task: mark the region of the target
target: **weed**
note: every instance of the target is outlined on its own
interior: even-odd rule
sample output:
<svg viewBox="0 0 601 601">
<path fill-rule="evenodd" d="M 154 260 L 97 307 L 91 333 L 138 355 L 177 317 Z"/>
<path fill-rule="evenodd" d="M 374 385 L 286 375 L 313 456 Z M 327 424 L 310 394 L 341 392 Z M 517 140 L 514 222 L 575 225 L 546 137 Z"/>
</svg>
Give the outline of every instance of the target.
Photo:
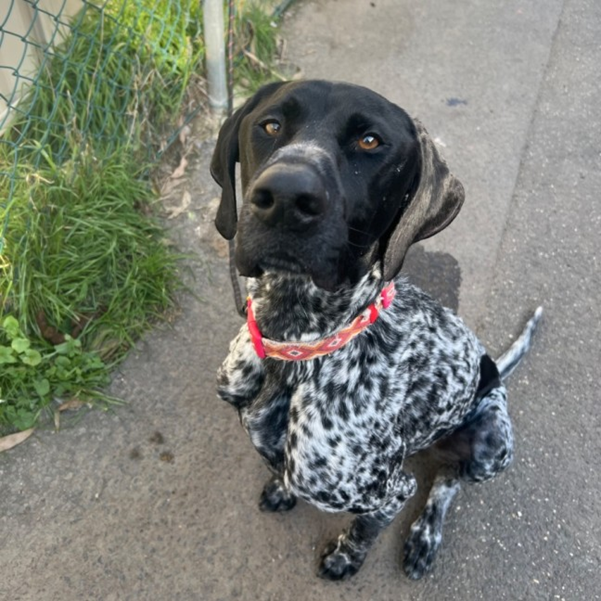
<svg viewBox="0 0 601 601">
<path fill-rule="evenodd" d="M 64 342 L 51 348 L 46 345 L 38 346 L 23 333 L 15 317 L 7 316 L 0 325 L 0 413 L 0 432 L 8 427 L 23 430 L 32 427 L 44 409 L 50 406 L 54 398 L 66 397 L 84 402 L 91 400 L 111 400 L 99 390 L 108 383 L 108 375 L 105 365 L 96 353 L 82 350 L 82 342 L 66 335 Z"/>
</svg>

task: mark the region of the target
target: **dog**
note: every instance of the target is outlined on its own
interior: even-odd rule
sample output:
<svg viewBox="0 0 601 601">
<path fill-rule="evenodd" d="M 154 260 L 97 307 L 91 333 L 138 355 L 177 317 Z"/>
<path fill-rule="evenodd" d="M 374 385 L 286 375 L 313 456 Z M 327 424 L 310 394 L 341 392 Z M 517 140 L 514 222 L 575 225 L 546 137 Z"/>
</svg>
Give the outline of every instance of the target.
<svg viewBox="0 0 601 601">
<path fill-rule="evenodd" d="M 371 545 L 417 490 L 414 476 L 404 470 L 404 458 L 434 445 L 447 459 L 435 479 L 424 511 L 412 526 L 405 547 L 404 568 L 409 577 L 419 579 L 429 570 L 441 544 L 444 517 L 461 484 L 487 481 L 507 468 L 513 457 L 513 436 L 504 381 L 527 351 L 542 310 L 538 309 L 512 347 L 496 363 L 460 319 L 399 275 L 409 245 L 442 231 L 457 215 L 465 198 L 462 185 L 449 171 L 422 124 L 381 96 L 360 86 L 322 81 L 272 83 L 261 89 L 222 124 L 211 164 L 211 173 L 223 191 L 215 222 L 222 237 L 236 239 L 235 262 L 240 273 L 248 279 L 248 316 L 218 373 L 218 395 L 237 409 L 243 427 L 272 472 L 258 503 L 263 511 L 290 510 L 300 498 L 324 511 L 355 513 L 352 523 L 322 554 L 317 574 L 332 581 L 347 578 L 358 572 Z M 243 198 L 238 218 L 235 179 L 239 161 Z"/>
</svg>

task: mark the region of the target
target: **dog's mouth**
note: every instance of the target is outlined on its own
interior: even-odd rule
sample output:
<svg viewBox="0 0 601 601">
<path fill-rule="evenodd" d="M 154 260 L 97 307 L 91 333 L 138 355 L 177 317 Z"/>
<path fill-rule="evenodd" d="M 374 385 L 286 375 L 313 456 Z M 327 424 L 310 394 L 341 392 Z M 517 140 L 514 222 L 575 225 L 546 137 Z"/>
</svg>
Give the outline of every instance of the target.
<svg viewBox="0 0 601 601">
<path fill-rule="evenodd" d="M 289 255 L 280 253 L 274 254 L 262 252 L 245 252 L 240 243 L 236 244 L 236 265 L 241 275 L 247 277 L 260 277 L 263 273 L 268 272 L 286 273 L 299 275 L 308 273 L 307 267 L 297 258 Z"/>
<path fill-rule="evenodd" d="M 333 266 L 326 267 L 322 266 L 318 268 L 305 263 L 298 257 L 293 257 L 285 254 L 271 255 L 264 256 L 255 261 L 248 261 L 243 252 L 237 252 L 237 265 L 241 275 L 248 277 L 259 277 L 267 272 L 277 273 L 283 275 L 304 276 L 311 279 L 316 286 L 330 292 L 336 291 L 340 284 L 338 274 Z"/>
<path fill-rule="evenodd" d="M 296 274 L 303 274 L 307 273 L 307 269 L 297 260 L 291 257 L 283 256 L 279 256 L 277 257 L 267 257 L 260 260 L 258 264 L 259 269 L 264 272 L 267 271 L 273 271 Z"/>
<path fill-rule="evenodd" d="M 304 276 L 311 279 L 316 286 L 328 292 L 335 292 L 338 288 L 340 284 L 337 274 L 333 273 L 325 273 L 312 271 L 301 264 L 297 262 L 279 258 L 265 261 L 260 265 L 264 273 L 268 271 L 289 275 Z"/>
<path fill-rule="evenodd" d="M 341 268 L 347 253 L 346 241 L 348 234 L 344 220 L 334 212 L 310 231 L 300 233 L 281 227 L 270 227 L 257 218 L 249 208 L 250 203 L 246 201 L 241 209 L 235 254 L 236 264 L 241 275 L 252 278 L 259 277 L 266 272 L 274 272 L 285 275 L 305 276 L 311 279 L 315 285 L 328 291 L 335 291 L 347 274 Z"/>
</svg>

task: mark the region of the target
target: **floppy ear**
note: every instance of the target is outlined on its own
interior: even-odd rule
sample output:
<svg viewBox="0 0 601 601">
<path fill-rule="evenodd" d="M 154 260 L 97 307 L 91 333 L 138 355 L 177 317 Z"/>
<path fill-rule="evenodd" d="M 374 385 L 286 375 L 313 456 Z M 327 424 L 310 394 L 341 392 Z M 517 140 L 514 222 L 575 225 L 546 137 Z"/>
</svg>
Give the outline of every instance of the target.
<svg viewBox="0 0 601 601">
<path fill-rule="evenodd" d="M 242 107 L 226 120 L 220 129 L 216 146 L 211 160 L 210 171 L 213 178 L 222 189 L 221 199 L 215 219 L 215 225 L 220 234 L 229 241 L 235 236 L 237 225 L 237 211 L 235 187 L 235 166 L 239 159 L 239 153 L 238 136 L 240 123 L 244 115 Z"/>
<path fill-rule="evenodd" d="M 220 129 L 216 146 L 211 160 L 210 171 L 213 178 L 222 189 L 222 194 L 215 220 L 216 228 L 223 237 L 229 240 L 233 239 L 236 233 L 237 225 L 237 210 L 235 186 L 235 167 L 239 159 L 239 131 L 243 119 L 249 113 L 265 98 L 283 85 L 280 81 L 262 87 L 256 94 L 249 99 L 226 120 Z"/>
<path fill-rule="evenodd" d="M 386 281 L 392 280 L 400 270 L 409 247 L 413 243 L 432 236 L 447 227 L 457 215 L 463 203 L 465 195 L 462 184 L 449 172 L 448 168 L 422 124 L 416 120 L 415 122 L 421 155 L 421 170 L 419 174 L 419 182 L 413 195 L 409 198 L 396 226 L 390 235 L 383 259 L 383 276 Z"/>
</svg>

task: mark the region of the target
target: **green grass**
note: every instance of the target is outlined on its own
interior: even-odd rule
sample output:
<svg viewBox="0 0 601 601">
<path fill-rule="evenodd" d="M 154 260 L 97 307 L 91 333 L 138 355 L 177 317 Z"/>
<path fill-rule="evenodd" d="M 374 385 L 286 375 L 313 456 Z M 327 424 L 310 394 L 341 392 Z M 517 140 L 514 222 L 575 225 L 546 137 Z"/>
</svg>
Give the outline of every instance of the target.
<svg viewBox="0 0 601 601">
<path fill-rule="evenodd" d="M 44 57 L 36 83 L 30 88 L 29 97 L 18 109 L 19 116 L 12 124 L 9 140 L 18 145 L 22 162 L 29 151 L 36 162 L 40 148 L 53 154 L 54 160 L 59 162 L 78 154 L 83 140 L 105 154 L 126 145 L 136 153 L 144 149 L 141 145 L 157 143 L 159 133 L 177 121 L 181 104 L 191 79 L 200 76 L 204 49 L 200 35 L 201 12 L 197 0 L 129 0 L 125 2 L 112 0 L 102 12 L 88 4 L 74 20 L 71 35 Z"/>
<path fill-rule="evenodd" d="M 175 273 L 176 258 L 163 242 L 162 228 L 139 209 L 149 206 L 155 195 L 141 168 L 128 152 L 118 152 L 100 161 L 85 152 L 80 156 L 75 170 L 72 163 L 54 165 L 50 157 L 23 181 L 17 192 L 22 200 L 14 205 L 11 217 L 11 227 L 6 238 L 6 256 L 12 257 L 1 280 L 0 293 L 3 312 L 14 311 L 19 315 L 19 323 L 28 331 L 39 331 L 40 310 L 50 323 L 69 333 L 81 316 L 94 316 L 84 333 L 86 342 L 93 344 L 98 329 L 109 327 L 119 342 L 129 342 L 142 331 L 145 313 L 157 314 L 169 305 L 169 293 L 177 279 Z"/>
<path fill-rule="evenodd" d="M 264 6 L 256 2 L 247 4 L 244 11 L 238 15 L 236 22 L 234 52 L 235 50 L 235 67 L 236 81 L 243 90 L 253 92 L 266 82 L 281 79 L 277 71 L 273 66 L 273 59 L 277 51 L 277 28 L 271 15 L 271 11 L 266 11 Z"/>
<path fill-rule="evenodd" d="M 99 161 L 84 153 L 79 158 L 76 171 L 69 162 L 58 167 L 48 158 L 15 189 L 10 223 L 0 270 L 0 315 L 13 317 L 31 346 L 44 357 L 45 372 L 53 371 L 56 348 L 71 338 L 76 339 L 85 378 L 77 371 L 70 371 L 76 380 L 56 390 L 56 381 L 44 396 L 40 396 L 40 367 L 20 362 L 5 365 L 0 378 L 0 429 L 31 427 L 53 396 L 61 399 L 85 397 L 86 401 L 105 398 L 98 385 L 106 383 L 109 369 L 145 330 L 173 304 L 173 293 L 178 285 L 177 267 L 178 257 L 164 242 L 163 229 L 141 209 L 150 205 L 156 195 L 128 152 L 120 152 Z M 9 342 L 6 332 L 0 344 L 6 346 Z M 47 375 L 42 378 L 52 383 L 52 378 Z"/>
<path fill-rule="evenodd" d="M 164 231 L 154 216 L 157 196 L 150 177 L 158 155 L 189 102 L 191 83 L 198 84 L 202 70 L 201 3 L 196 0 L 112 0 L 102 14 L 91 5 L 75 19 L 73 35 L 65 39 L 41 65 L 39 78 L 19 107 L 11 127 L 0 140 L 0 400 L 0 434 L 30 428 L 66 400 L 105 404 L 109 399 L 102 391 L 108 382 L 110 371 L 143 332 L 173 306 L 174 293 L 180 285 L 177 271 L 180 258 L 166 241 Z M 239 2 L 236 23 L 236 81 L 250 91 L 274 77 L 270 62 L 276 48 L 274 27 L 259 3 Z"/>
</svg>

